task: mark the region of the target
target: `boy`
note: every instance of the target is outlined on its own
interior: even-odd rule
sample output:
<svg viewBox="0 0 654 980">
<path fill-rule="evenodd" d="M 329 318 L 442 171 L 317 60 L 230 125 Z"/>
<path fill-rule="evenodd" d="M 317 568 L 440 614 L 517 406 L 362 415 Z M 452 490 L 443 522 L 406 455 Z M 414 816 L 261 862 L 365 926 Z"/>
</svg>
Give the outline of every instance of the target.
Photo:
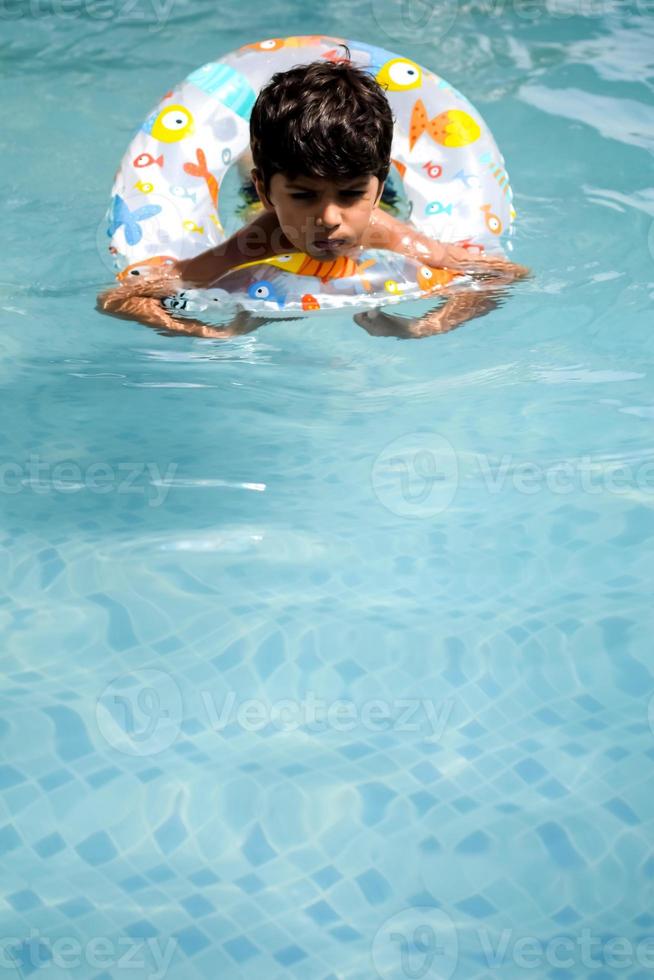
<svg viewBox="0 0 654 980">
<path fill-rule="evenodd" d="M 466 249 L 430 239 L 390 215 L 378 206 L 390 167 L 393 115 L 382 88 L 370 74 L 344 60 L 315 62 L 275 74 L 259 94 L 250 117 L 251 177 L 264 211 L 224 242 L 188 260 L 179 260 L 165 275 L 121 285 L 98 296 L 99 308 L 110 314 L 183 333 L 207 337 L 226 337 L 251 331 L 268 320 L 242 311 L 225 329 L 211 328 L 199 321 L 172 317 L 161 301 L 185 285 L 201 288 L 216 286 L 221 276 L 240 263 L 298 250 L 321 260 L 346 254 L 358 246 L 394 250 L 435 267 L 492 274 L 497 286 L 528 275 L 529 270 L 496 256 L 471 256 Z M 417 320 L 371 311 L 355 316 L 356 322 L 376 335 L 419 336 L 448 330 L 496 306 L 500 292 L 454 294 L 443 307 Z"/>
</svg>

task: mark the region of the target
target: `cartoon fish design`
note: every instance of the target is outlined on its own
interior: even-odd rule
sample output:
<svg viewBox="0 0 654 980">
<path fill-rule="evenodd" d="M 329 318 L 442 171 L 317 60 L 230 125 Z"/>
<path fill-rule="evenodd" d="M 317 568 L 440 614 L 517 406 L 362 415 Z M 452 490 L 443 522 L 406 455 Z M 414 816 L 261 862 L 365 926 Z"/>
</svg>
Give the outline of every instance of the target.
<svg viewBox="0 0 654 980">
<path fill-rule="evenodd" d="M 439 268 L 423 265 L 417 271 L 416 277 L 417 283 L 421 290 L 428 292 L 438 286 L 444 286 L 463 274 L 447 269 Z"/>
<path fill-rule="evenodd" d="M 269 53 L 280 50 L 284 48 L 296 48 L 320 44 L 322 40 L 322 35 L 309 35 L 305 36 L 293 36 L 285 38 L 272 38 L 242 46 L 239 50 L 244 51 L 252 50 L 264 53 Z"/>
<path fill-rule="evenodd" d="M 154 118 L 150 117 L 142 127 L 155 139 L 165 143 L 175 143 L 194 133 L 194 121 L 191 112 L 182 105 L 170 105 L 161 110 Z"/>
<path fill-rule="evenodd" d="M 426 205 L 425 210 L 425 215 L 432 215 L 449 214 L 451 217 L 454 202 L 450 202 L 446 206 L 442 201 L 434 200 Z"/>
<path fill-rule="evenodd" d="M 484 218 L 486 226 L 490 232 L 496 235 L 500 235 L 502 231 L 503 227 L 501 220 L 497 215 L 491 212 L 490 208 L 491 208 L 490 204 L 484 204 L 480 209 L 484 214 Z"/>
<path fill-rule="evenodd" d="M 302 309 L 306 311 L 313 310 L 320 310 L 320 305 L 317 299 L 311 294 L 307 293 L 302 296 L 301 299 Z"/>
<path fill-rule="evenodd" d="M 426 132 L 440 145 L 453 148 L 469 145 L 479 138 L 481 130 L 476 121 L 467 113 L 458 109 L 445 110 L 429 120 L 423 100 L 418 99 L 414 105 L 411 116 L 409 130 L 409 149 L 413 148 L 420 137 Z"/>
<path fill-rule="evenodd" d="M 248 287 L 247 293 L 250 298 L 255 299 L 276 302 L 280 309 L 284 308 L 285 297 L 276 290 L 274 284 L 266 280 L 258 280 Z"/>
<path fill-rule="evenodd" d="M 169 189 L 171 196 L 181 199 L 189 199 L 194 204 L 196 203 L 197 195 L 188 189 L 180 185 L 172 185 Z"/>
<path fill-rule="evenodd" d="M 162 267 L 174 265 L 176 261 L 175 257 L 164 255 L 152 257 L 130 265 L 123 269 L 116 277 L 118 280 L 123 281 L 131 277 L 135 277 L 142 276 L 146 278 L 151 271 Z"/>
<path fill-rule="evenodd" d="M 458 180 L 462 182 L 466 189 L 471 188 L 475 188 L 480 186 L 480 179 L 478 175 L 472 172 L 468 173 L 467 174 L 463 168 L 458 170 L 456 174 L 453 175 L 452 180 Z"/>
<path fill-rule="evenodd" d="M 219 187 L 218 182 L 214 175 L 209 172 L 205 153 L 201 148 L 196 148 L 196 157 L 197 163 L 186 162 L 183 166 L 184 171 L 191 176 L 204 179 L 210 194 L 214 209 L 217 210 L 218 192 Z"/>
<path fill-rule="evenodd" d="M 511 200 L 514 195 L 510 186 L 508 174 L 502 165 L 493 159 L 489 151 L 486 151 L 480 155 L 480 162 L 485 163 L 490 170 L 493 176 L 497 181 L 505 196 Z"/>
<path fill-rule="evenodd" d="M 112 199 L 111 210 L 111 215 L 107 231 L 107 235 L 111 237 L 123 226 L 125 238 L 128 245 L 137 245 L 143 235 L 140 223 L 161 212 L 162 208 L 157 205 L 147 205 L 132 211 L 121 196 L 117 195 Z"/>
<path fill-rule="evenodd" d="M 382 65 L 376 76 L 377 82 L 383 87 L 392 92 L 401 92 L 417 88 L 422 85 L 422 71 L 419 65 L 409 59 L 401 58 L 393 58 Z"/>
<path fill-rule="evenodd" d="M 208 63 L 190 74 L 185 81 L 194 85 L 202 91 L 212 96 L 248 122 L 255 101 L 256 95 L 247 77 L 228 65 L 217 63 Z"/>
<path fill-rule="evenodd" d="M 144 168 L 156 164 L 160 167 L 163 167 L 164 158 L 162 154 L 156 158 L 147 152 L 143 152 L 133 159 L 133 166 L 137 168 Z"/>
<path fill-rule="evenodd" d="M 358 263 L 353 259 L 347 256 L 339 256 L 335 259 L 326 261 L 315 259 L 302 252 L 281 254 L 268 258 L 238 265 L 233 269 L 239 269 L 260 264 L 266 264 L 290 273 L 315 277 L 325 283 L 334 278 L 341 278 L 361 274 L 376 262 L 373 258 L 362 263 Z"/>
<path fill-rule="evenodd" d="M 152 192 L 154 188 L 154 186 L 151 182 L 147 182 L 139 180 L 134 184 L 134 188 L 145 194 L 148 194 Z"/>
<path fill-rule="evenodd" d="M 386 280 L 384 283 L 384 287 L 386 291 L 394 295 L 399 295 L 406 291 L 410 288 L 409 284 L 401 284 L 394 280 Z"/>
</svg>

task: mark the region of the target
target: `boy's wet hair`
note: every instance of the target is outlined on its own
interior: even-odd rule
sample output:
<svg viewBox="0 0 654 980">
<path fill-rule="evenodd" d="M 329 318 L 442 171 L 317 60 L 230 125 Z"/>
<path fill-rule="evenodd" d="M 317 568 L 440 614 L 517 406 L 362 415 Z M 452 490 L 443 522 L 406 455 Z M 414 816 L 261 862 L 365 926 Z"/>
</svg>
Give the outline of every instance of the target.
<svg viewBox="0 0 654 980">
<path fill-rule="evenodd" d="M 336 180 L 374 174 L 382 184 L 389 174 L 394 120 L 391 109 L 383 90 L 373 76 L 349 62 L 350 53 L 345 45 L 341 45 L 347 52 L 347 61 L 316 61 L 274 74 L 258 95 L 250 116 L 250 143 L 253 160 L 267 194 L 273 174 L 282 173 L 293 179 L 301 176 Z"/>
</svg>

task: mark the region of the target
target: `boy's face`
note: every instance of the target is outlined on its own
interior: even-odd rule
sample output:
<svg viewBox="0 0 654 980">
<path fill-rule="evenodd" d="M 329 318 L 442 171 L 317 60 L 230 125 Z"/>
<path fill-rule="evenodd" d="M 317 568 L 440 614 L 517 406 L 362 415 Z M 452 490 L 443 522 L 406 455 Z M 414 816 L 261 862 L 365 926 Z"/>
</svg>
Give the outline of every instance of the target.
<svg viewBox="0 0 654 980">
<path fill-rule="evenodd" d="M 301 176 L 292 179 L 281 173 L 273 174 L 267 194 L 256 170 L 252 170 L 251 175 L 260 199 L 267 210 L 275 212 L 283 233 L 298 251 L 304 252 L 314 258 L 327 260 L 361 244 L 362 237 L 369 225 L 373 211 L 381 197 L 383 186 L 377 177 L 368 175 L 337 180 Z"/>
</svg>

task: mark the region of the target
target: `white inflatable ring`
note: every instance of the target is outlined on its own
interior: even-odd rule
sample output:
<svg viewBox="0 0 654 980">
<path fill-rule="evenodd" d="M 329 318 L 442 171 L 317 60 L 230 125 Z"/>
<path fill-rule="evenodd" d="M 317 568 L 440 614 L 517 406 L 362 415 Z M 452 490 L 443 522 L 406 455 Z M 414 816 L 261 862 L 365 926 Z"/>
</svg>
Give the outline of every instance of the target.
<svg viewBox="0 0 654 980">
<path fill-rule="evenodd" d="M 215 246 L 252 218 L 258 205 L 249 188 L 249 116 L 258 92 L 274 73 L 314 60 L 343 58 L 342 43 L 348 46 L 353 63 L 372 73 L 384 88 L 395 119 L 391 170 L 380 205 L 429 237 L 460 244 L 474 252 L 497 245 L 510 232 L 515 214 L 505 162 L 481 116 L 464 96 L 435 73 L 396 53 L 355 40 L 321 36 L 301 36 L 271 39 L 247 45 L 197 69 L 161 100 L 134 137 L 116 173 L 108 215 L 109 248 L 121 281 Z M 204 310 L 216 302 L 230 301 L 241 308 L 276 317 L 317 310 L 361 309 L 428 296 L 452 280 L 454 274 L 433 268 L 387 250 L 359 249 L 352 256 L 319 262 L 300 252 L 238 266 L 220 280 L 220 288 L 188 291 L 164 302 L 172 308 Z"/>
</svg>

